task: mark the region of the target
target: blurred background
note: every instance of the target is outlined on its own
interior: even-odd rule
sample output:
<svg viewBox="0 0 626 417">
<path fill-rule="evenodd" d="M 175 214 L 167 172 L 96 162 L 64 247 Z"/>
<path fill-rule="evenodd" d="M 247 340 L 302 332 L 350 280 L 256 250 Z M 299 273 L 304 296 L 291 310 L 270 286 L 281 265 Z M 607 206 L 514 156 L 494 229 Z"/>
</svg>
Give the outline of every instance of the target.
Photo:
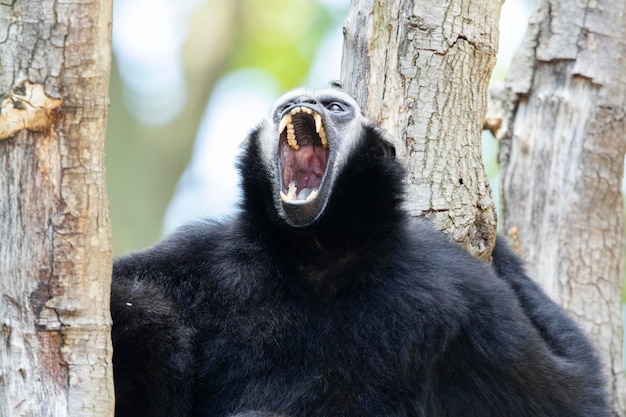
<svg viewBox="0 0 626 417">
<path fill-rule="evenodd" d="M 331 80 L 339 78 L 342 43 L 342 27 L 349 5 L 349 0 L 115 0 L 113 36 L 114 59 L 111 73 L 110 96 L 111 100 L 106 145 L 107 181 L 111 210 L 114 255 L 118 255 L 151 245 L 176 226 L 199 217 L 221 217 L 233 212 L 238 197 L 237 176 L 233 165 L 240 142 L 268 111 L 274 100 L 285 91 L 297 86 L 324 87 Z M 506 0 L 501 17 L 500 51 L 493 79 L 502 79 L 525 30 L 530 4 L 530 0 Z M 497 185 L 496 143 L 490 136 L 483 139 L 486 167 L 492 183 Z"/>
</svg>

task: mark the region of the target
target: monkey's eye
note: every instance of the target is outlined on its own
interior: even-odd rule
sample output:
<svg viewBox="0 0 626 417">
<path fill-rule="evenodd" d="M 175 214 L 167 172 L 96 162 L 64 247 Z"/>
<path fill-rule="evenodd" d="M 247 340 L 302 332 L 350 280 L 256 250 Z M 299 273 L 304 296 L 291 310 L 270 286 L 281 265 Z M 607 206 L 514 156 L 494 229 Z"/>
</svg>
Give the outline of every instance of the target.
<svg viewBox="0 0 626 417">
<path fill-rule="evenodd" d="M 332 102 L 327 104 L 326 103 L 325 107 L 332 112 L 343 112 L 344 110 L 343 106 L 339 103 L 337 102 Z"/>
</svg>

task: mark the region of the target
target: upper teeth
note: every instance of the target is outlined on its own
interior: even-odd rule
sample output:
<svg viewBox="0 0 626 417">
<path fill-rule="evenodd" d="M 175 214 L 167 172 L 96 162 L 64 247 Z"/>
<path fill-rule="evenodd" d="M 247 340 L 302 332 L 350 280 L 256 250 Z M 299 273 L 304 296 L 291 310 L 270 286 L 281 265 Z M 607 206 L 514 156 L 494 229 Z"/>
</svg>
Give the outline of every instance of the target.
<svg viewBox="0 0 626 417">
<path fill-rule="evenodd" d="M 282 134 L 286 127 L 287 130 L 287 142 L 292 149 L 297 150 L 300 148 L 295 135 L 295 129 L 292 120 L 292 115 L 302 112 L 312 115 L 314 119 L 316 132 L 319 136 L 323 147 L 328 148 L 328 142 L 325 130 L 323 125 L 321 116 L 316 112 L 307 107 L 294 107 L 291 111 L 282 118 L 279 124 L 279 134 Z"/>
<path fill-rule="evenodd" d="M 320 126 L 319 131 L 318 133 L 321 140 L 321 142 L 324 148 L 327 148 L 328 146 L 328 142 L 326 134 L 323 126 Z"/>
<path fill-rule="evenodd" d="M 299 147 L 299 146 L 296 139 L 295 133 L 295 129 L 292 123 L 288 123 L 290 124 L 287 124 L 287 141 L 290 147 L 298 151 Z"/>
</svg>

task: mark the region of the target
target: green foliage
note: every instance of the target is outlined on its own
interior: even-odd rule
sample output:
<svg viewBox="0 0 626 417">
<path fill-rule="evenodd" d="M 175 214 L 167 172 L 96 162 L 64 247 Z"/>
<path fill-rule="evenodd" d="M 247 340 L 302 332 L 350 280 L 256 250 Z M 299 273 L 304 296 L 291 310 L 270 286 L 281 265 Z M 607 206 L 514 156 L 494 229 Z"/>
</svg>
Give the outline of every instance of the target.
<svg viewBox="0 0 626 417">
<path fill-rule="evenodd" d="M 186 66 L 187 98 L 183 111 L 174 119 L 161 125 L 147 125 L 134 118 L 125 107 L 124 97 L 132 94 L 125 90 L 115 60 L 112 67 L 110 90 L 111 106 L 109 117 L 106 148 L 107 156 L 107 183 L 110 202 L 114 253 L 117 255 L 148 246 L 161 238 L 162 219 L 177 182 L 190 157 L 197 127 L 212 87 L 221 75 L 238 68 L 253 67 L 264 69 L 276 78 L 279 84 L 286 90 L 302 83 L 321 38 L 334 23 L 333 18 L 344 18 L 332 15 L 318 3 L 307 0 L 242 0 L 219 7 L 205 0 L 203 15 L 200 11 L 191 17 L 197 19 L 213 19 L 193 23 L 200 26 L 222 22 L 230 22 L 222 43 L 227 50 L 222 56 L 218 50 L 196 49 L 207 44 L 202 38 L 208 32 L 191 28 L 185 46 L 194 45 L 195 50 L 184 52 L 191 55 L 212 54 L 222 61 L 216 67 L 222 71 L 204 69 L 199 72 L 197 67 Z M 233 18 L 232 7 L 236 7 Z M 183 65 L 189 65 L 186 59 Z"/>
<path fill-rule="evenodd" d="M 301 84 L 310 66 L 312 58 L 321 39 L 332 24 L 331 17 L 326 10 L 316 3 L 309 0 L 283 0 L 261 1 L 248 0 L 243 2 L 237 40 L 231 56 L 227 63 L 227 71 L 245 67 L 255 67 L 263 69 L 273 75 L 285 90 Z"/>
</svg>

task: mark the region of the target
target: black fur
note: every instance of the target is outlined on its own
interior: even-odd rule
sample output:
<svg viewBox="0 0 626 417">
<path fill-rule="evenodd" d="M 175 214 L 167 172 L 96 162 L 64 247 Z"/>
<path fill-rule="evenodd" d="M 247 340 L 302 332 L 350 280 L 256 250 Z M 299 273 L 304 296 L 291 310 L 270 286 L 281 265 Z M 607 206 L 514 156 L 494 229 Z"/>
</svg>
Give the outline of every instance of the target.
<svg viewBox="0 0 626 417">
<path fill-rule="evenodd" d="M 495 247 L 493 266 L 479 262 L 424 222 L 412 220 L 401 208 L 404 170 L 383 148 L 383 133 L 364 118 L 359 123 L 359 139 L 344 165 L 339 165 L 328 202 L 314 223 L 300 227 L 289 226 L 276 207 L 276 195 L 271 168 L 259 147 L 269 129 L 275 129 L 280 117 L 273 117 L 251 133 L 240 163 L 244 196 L 241 213 L 231 221 L 220 223 L 199 223 L 188 225 L 152 248 L 115 261 L 112 299 L 114 358 L 117 403 L 115 416 L 278 417 L 395 416 L 439 417 L 604 417 L 609 415 L 599 363 L 589 342 L 575 324 L 526 276 L 518 260 L 500 240 Z M 353 103 L 337 92 L 338 101 L 353 108 L 352 118 L 362 117 Z M 319 109 L 329 130 L 334 117 Z M 329 137 L 332 146 L 341 147 L 342 137 Z M 309 94 L 324 106 L 322 95 Z M 306 101 L 289 96 L 288 102 Z"/>
</svg>

